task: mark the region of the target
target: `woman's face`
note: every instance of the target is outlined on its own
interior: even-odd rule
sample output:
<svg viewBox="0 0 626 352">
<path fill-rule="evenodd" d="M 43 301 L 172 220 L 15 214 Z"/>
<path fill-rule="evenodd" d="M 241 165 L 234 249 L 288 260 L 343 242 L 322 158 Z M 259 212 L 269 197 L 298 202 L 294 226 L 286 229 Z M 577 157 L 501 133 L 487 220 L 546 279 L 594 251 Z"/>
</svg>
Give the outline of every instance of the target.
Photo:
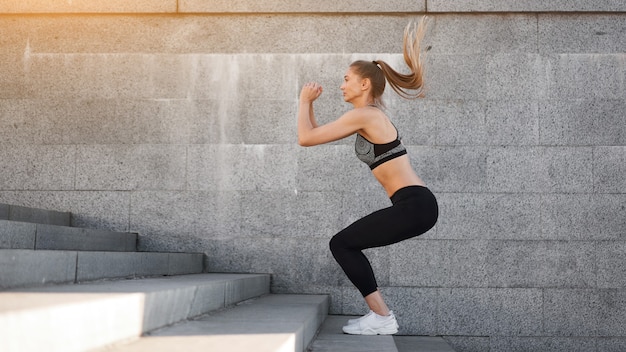
<svg viewBox="0 0 626 352">
<path fill-rule="evenodd" d="M 344 101 L 349 102 L 353 101 L 357 97 L 361 96 L 365 92 L 362 88 L 362 82 L 363 80 L 360 76 L 353 72 L 352 68 L 348 68 L 344 76 L 343 83 L 340 88 L 342 90 L 343 94 Z"/>
</svg>

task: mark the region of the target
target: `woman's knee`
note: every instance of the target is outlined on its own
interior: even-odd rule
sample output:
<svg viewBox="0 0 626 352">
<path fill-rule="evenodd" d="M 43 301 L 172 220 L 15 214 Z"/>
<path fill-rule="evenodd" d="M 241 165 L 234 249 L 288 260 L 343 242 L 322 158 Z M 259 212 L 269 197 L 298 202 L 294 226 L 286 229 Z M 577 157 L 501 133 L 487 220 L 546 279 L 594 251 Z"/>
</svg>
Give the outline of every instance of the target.
<svg viewBox="0 0 626 352">
<path fill-rule="evenodd" d="M 334 236 L 333 236 L 329 242 L 329 247 L 332 254 L 336 257 L 347 251 L 349 251 L 349 245 L 343 237 L 338 234 Z"/>
</svg>

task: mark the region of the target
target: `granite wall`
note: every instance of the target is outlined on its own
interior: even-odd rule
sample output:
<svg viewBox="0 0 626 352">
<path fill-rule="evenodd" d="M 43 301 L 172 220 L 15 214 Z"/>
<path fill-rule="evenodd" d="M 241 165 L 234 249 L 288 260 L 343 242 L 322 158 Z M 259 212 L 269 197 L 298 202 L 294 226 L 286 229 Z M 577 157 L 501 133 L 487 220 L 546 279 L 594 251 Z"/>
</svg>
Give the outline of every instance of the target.
<svg viewBox="0 0 626 352">
<path fill-rule="evenodd" d="M 442 335 L 460 351 L 620 351 L 626 349 L 626 3 L 617 1 L 489 1 L 485 0 L 373 1 L 178 1 L 10 0 L 0 6 L 0 202 L 73 212 L 73 225 L 139 232 L 142 250 L 205 252 L 208 271 L 272 273 L 272 292 L 331 293 L 333 314 L 360 314 L 366 308 L 327 250 L 330 236 L 359 217 L 390 204 L 383 191 L 353 152 L 353 137 L 321 147 L 304 148 L 296 145 L 295 118 L 299 89 L 304 82 L 317 79 L 326 88 L 315 109 L 320 122 L 329 122 L 351 107 L 342 101 L 339 88 L 345 68 L 355 59 L 384 59 L 402 69 L 401 34 L 408 21 L 429 14 L 426 99 L 403 101 L 390 91 L 385 98 L 388 112 L 403 136 L 414 167 L 440 200 L 441 216 L 437 226 L 425 235 L 390 247 L 368 251 L 382 289 L 401 322 L 401 334 Z"/>
</svg>

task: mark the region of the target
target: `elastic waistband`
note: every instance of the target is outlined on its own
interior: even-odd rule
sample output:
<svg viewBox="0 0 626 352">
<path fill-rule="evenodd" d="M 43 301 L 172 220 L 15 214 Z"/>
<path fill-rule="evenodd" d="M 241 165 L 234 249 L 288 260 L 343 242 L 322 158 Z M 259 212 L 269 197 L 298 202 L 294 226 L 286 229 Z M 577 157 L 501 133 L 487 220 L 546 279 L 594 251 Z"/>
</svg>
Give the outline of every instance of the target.
<svg viewBox="0 0 626 352">
<path fill-rule="evenodd" d="M 395 204 L 406 199 L 414 196 L 418 196 L 428 194 L 431 196 L 433 196 L 431 191 L 427 187 L 419 185 L 410 185 L 412 186 L 407 186 L 400 189 L 395 192 L 390 198 L 391 202 Z"/>
</svg>

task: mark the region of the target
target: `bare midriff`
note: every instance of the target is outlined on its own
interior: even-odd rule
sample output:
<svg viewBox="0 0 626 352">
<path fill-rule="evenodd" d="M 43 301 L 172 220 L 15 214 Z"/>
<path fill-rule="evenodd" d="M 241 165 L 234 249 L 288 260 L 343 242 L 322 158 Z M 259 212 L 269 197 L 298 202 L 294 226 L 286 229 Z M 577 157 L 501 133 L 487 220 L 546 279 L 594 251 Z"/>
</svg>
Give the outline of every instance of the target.
<svg viewBox="0 0 626 352">
<path fill-rule="evenodd" d="M 425 186 L 425 184 L 417 174 L 416 174 L 411 166 L 408 155 L 404 155 L 388 161 L 375 168 L 372 172 L 375 177 L 385 190 L 390 198 L 395 192 L 404 187 L 417 185 L 421 186 Z"/>
</svg>

